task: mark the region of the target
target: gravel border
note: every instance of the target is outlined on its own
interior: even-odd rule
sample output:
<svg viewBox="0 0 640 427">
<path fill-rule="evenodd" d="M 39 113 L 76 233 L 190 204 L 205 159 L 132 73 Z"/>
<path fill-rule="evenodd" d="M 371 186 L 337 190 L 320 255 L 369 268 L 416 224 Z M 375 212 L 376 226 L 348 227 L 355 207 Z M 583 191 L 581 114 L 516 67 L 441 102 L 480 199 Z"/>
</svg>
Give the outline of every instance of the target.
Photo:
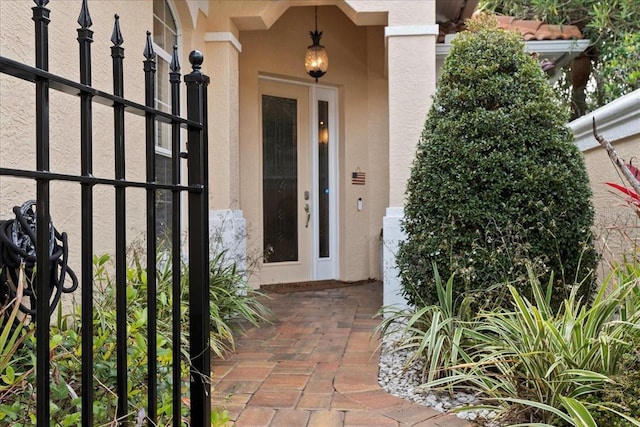
<svg viewBox="0 0 640 427">
<path fill-rule="evenodd" d="M 448 412 L 452 409 L 472 404 L 477 401 L 474 395 L 460 392 L 452 394 L 420 389 L 422 364 L 417 361 L 407 367 L 407 362 L 411 355 L 410 351 L 397 349 L 402 338 L 401 325 L 396 324 L 382 337 L 378 381 L 381 387 L 386 391 L 391 394 L 434 409 L 440 412 Z M 488 410 L 454 412 L 459 418 L 471 421 L 490 420 L 496 417 L 496 413 Z"/>
</svg>

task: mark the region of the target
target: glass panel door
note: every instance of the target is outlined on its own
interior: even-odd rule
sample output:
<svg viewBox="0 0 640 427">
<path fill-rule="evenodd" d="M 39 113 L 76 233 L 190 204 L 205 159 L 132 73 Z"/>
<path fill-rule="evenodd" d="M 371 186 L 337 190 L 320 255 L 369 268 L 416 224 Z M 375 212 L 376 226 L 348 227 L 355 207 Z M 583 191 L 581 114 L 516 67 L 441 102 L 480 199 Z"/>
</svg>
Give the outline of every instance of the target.
<svg viewBox="0 0 640 427">
<path fill-rule="evenodd" d="M 313 201 L 314 241 L 313 254 L 313 280 L 335 279 L 339 277 L 338 236 L 338 193 L 337 178 L 338 150 L 337 90 L 332 88 L 315 85 L 312 88 L 314 129 L 312 158 L 313 170 L 313 186 L 314 190 Z"/>
<path fill-rule="evenodd" d="M 260 108 L 261 172 L 255 175 L 259 180 L 256 184 L 261 187 L 260 196 L 260 227 L 259 231 L 264 255 L 260 271 L 260 283 L 271 283 L 305 281 L 312 280 L 312 240 L 314 223 L 312 219 L 313 207 L 312 195 L 315 189 L 310 187 L 310 100 L 308 87 L 272 80 L 260 79 Z M 247 176 L 252 176 L 252 171 L 247 171 Z"/>
<path fill-rule="evenodd" d="M 329 102 L 320 100 L 318 103 L 318 183 L 318 234 L 319 258 L 328 258 L 330 255 L 330 214 L 330 200 L 329 195 L 330 191 L 329 168 L 329 154 L 331 142 L 329 136 Z"/>
<path fill-rule="evenodd" d="M 261 188 L 255 194 L 260 207 L 255 210 L 254 216 L 248 215 L 249 221 L 260 226 L 257 231 L 265 255 L 262 262 L 259 275 L 261 284 L 317 280 L 335 279 L 339 277 L 338 258 L 338 194 L 337 189 L 338 139 L 337 90 L 333 88 L 305 85 L 268 78 L 261 78 L 259 82 L 260 129 L 258 134 L 261 141 L 257 152 L 250 153 L 260 159 L 260 170 L 246 170 L 246 180 Z"/>
<path fill-rule="evenodd" d="M 297 212 L 298 202 L 297 132 L 297 100 L 267 95 L 262 95 L 263 180 L 263 247 L 267 255 L 265 262 L 270 263 L 275 262 L 298 261 L 298 216 Z"/>
</svg>

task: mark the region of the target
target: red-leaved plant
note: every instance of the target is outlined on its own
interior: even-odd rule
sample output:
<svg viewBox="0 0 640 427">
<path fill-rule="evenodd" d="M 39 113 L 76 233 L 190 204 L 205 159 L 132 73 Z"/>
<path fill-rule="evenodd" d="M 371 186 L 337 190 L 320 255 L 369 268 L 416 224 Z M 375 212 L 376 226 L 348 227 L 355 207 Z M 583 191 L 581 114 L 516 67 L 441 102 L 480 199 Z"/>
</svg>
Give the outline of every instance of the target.
<svg viewBox="0 0 640 427">
<path fill-rule="evenodd" d="M 629 204 L 634 206 L 638 215 L 640 216 L 640 195 L 631 187 L 626 187 L 622 185 L 616 183 L 610 182 L 606 182 L 606 186 L 607 185 L 621 192 L 627 196 L 625 199 Z M 640 179 L 640 170 L 636 167 L 630 163 L 624 164 L 636 179 Z"/>
</svg>

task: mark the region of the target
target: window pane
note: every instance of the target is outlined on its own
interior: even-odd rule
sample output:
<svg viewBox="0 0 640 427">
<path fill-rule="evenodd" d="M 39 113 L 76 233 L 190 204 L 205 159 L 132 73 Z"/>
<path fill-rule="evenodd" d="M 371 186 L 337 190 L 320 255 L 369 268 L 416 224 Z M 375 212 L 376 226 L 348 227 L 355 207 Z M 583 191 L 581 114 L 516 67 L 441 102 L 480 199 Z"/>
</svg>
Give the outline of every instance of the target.
<svg viewBox="0 0 640 427">
<path fill-rule="evenodd" d="M 171 150 L 171 128 L 169 124 L 160 122 L 156 122 L 156 146 L 169 150 Z"/>
<path fill-rule="evenodd" d="M 172 13 L 168 5 L 169 4 L 165 2 L 165 23 L 168 29 L 170 29 L 173 34 L 177 33 L 177 29 L 175 21 Z"/>
<path fill-rule="evenodd" d="M 157 16 L 160 20 L 164 21 L 165 19 L 165 0 L 154 0 L 153 3 L 153 14 Z"/>
<path fill-rule="evenodd" d="M 165 28 L 163 23 L 156 18 L 154 18 L 153 23 L 153 41 L 161 48 L 166 50 L 164 42 L 164 30 Z"/>
<path fill-rule="evenodd" d="M 329 215 L 329 190 L 329 155 L 330 143 L 329 139 L 328 106 L 328 101 L 318 101 L 318 160 L 319 186 L 318 190 L 319 228 L 319 254 L 320 258 L 326 258 L 330 256 Z"/>
<path fill-rule="evenodd" d="M 165 34 L 167 38 L 166 43 L 166 50 L 170 52 L 172 52 L 173 46 L 178 44 L 177 43 L 177 36 L 174 28 L 172 31 L 172 29 L 166 28 Z"/>
<path fill-rule="evenodd" d="M 156 87 L 155 107 L 160 110 L 170 113 L 170 97 L 169 68 L 169 64 L 163 59 L 159 57 L 157 59 L 157 70 L 155 75 Z M 156 122 L 156 146 L 157 146 L 167 149 L 171 149 L 171 135 L 169 123 Z"/>
<path fill-rule="evenodd" d="M 168 52 L 170 52 L 174 45 L 177 45 L 177 25 L 172 13 L 166 0 L 154 0 L 154 13 L 153 36 L 153 41 L 162 49 Z"/>
<path fill-rule="evenodd" d="M 263 151 L 263 206 L 264 250 L 268 254 L 266 262 L 298 261 L 297 166 L 297 103 L 296 99 L 290 99 L 263 95 L 262 100 Z"/>
<path fill-rule="evenodd" d="M 166 0 L 153 0 L 153 40 L 157 47 L 167 52 L 172 52 L 173 45 L 177 45 L 177 26 Z M 157 69 L 155 75 L 155 108 L 167 112 L 171 111 L 170 87 L 169 78 L 169 64 L 163 56 L 157 55 L 156 60 Z M 156 229 L 159 241 L 170 238 L 171 226 L 171 216 L 172 210 L 171 206 L 172 194 L 169 190 L 157 190 L 156 195 Z M 156 181 L 160 183 L 170 183 L 172 175 L 171 166 L 171 159 L 164 150 L 157 150 L 155 157 L 156 163 Z M 156 135 L 156 147 L 171 151 L 171 128 L 169 124 L 156 121 L 155 125 Z"/>
<path fill-rule="evenodd" d="M 157 64 L 157 68 L 155 76 L 156 78 L 156 99 L 162 103 L 170 105 L 170 93 L 169 70 L 169 63 L 162 58 L 158 57 L 156 59 Z"/>
</svg>

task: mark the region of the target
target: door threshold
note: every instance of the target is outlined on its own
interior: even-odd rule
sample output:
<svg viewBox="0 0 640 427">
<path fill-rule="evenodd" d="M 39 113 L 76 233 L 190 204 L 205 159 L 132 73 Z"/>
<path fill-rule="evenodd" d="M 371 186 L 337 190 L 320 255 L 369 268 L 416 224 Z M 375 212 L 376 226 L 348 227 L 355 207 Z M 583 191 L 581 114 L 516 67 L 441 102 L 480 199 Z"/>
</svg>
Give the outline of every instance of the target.
<svg viewBox="0 0 640 427">
<path fill-rule="evenodd" d="M 370 278 L 368 279 L 353 281 L 327 280 L 308 281 L 302 282 L 283 283 L 260 285 L 260 289 L 269 292 L 280 293 L 303 292 L 348 287 L 353 286 L 357 286 L 380 281 Z"/>
</svg>

